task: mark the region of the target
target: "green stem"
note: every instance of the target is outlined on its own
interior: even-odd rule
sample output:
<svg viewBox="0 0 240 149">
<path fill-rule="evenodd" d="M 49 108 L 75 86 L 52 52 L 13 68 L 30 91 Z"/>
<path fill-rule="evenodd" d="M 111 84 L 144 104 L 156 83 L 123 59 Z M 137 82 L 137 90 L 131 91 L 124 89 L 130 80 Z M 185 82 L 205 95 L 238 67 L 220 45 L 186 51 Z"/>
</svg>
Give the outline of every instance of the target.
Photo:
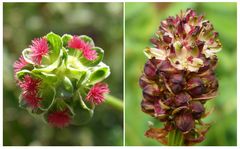
<svg viewBox="0 0 240 149">
<path fill-rule="evenodd" d="M 123 111 L 123 104 L 122 100 L 119 99 L 115 97 L 110 95 L 106 95 L 106 98 L 105 103 L 108 104 L 114 108 L 120 111 Z"/>
<path fill-rule="evenodd" d="M 171 146 L 183 146 L 184 145 L 182 132 L 177 129 L 174 129 L 176 130 L 171 130 L 173 131 L 169 132 L 168 141 L 168 145 Z"/>
</svg>

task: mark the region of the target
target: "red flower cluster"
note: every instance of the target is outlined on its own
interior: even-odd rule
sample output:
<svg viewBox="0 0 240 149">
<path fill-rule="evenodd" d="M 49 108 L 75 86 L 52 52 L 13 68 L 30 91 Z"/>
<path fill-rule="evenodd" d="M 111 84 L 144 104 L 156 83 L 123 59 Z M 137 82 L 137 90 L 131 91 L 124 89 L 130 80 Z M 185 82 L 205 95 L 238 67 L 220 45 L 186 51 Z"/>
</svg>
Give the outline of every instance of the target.
<svg viewBox="0 0 240 149">
<path fill-rule="evenodd" d="M 23 79 L 23 81 L 21 81 L 18 83 L 22 90 L 23 90 L 23 95 L 22 93 L 23 99 L 26 103 L 26 104 L 32 108 L 38 108 L 40 105 L 39 101 L 43 99 L 41 98 L 39 98 L 38 95 L 39 86 L 41 82 L 39 79 L 34 79 L 29 75 L 25 75 Z"/>
<path fill-rule="evenodd" d="M 18 72 L 19 71 L 28 64 L 23 57 L 24 56 L 20 56 L 18 62 L 17 60 L 14 64 L 14 73 Z"/>
<path fill-rule="evenodd" d="M 104 102 L 104 95 L 110 92 L 110 91 L 107 84 L 105 83 L 98 83 L 94 85 L 90 90 L 87 95 L 86 100 L 87 100 L 95 104 L 102 104 L 100 103 Z"/>
<path fill-rule="evenodd" d="M 49 114 L 48 117 L 48 124 L 49 122 L 52 126 L 60 128 L 65 127 L 69 125 L 71 119 L 70 118 L 69 113 L 68 115 L 68 110 L 66 109 L 67 110 L 59 111 L 55 111 Z"/>
<path fill-rule="evenodd" d="M 72 48 L 77 49 L 81 51 L 82 51 L 84 57 L 89 60 L 95 60 L 97 58 L 97 54 L 95 50 L 91 50 L 91 46 L 90 45 L 86 43 L 77 36 L 73 36 L 73 37 L 70 41 L 69 39 L 68 46 L 70 48 Z"/>
<path fill-rule="evenodd" d="M 48 46 L 47 39 L 45 38 L 37 38 L 39 39 L 35 39 L 32 41 L 32 45 L 30 47 L 31 51 L 32 49 L 32 54 L 31 56 L 33 61 L 37 64 L 41 64 L 42 58 L 42 57 L 48 53 Z"/>
</svg>

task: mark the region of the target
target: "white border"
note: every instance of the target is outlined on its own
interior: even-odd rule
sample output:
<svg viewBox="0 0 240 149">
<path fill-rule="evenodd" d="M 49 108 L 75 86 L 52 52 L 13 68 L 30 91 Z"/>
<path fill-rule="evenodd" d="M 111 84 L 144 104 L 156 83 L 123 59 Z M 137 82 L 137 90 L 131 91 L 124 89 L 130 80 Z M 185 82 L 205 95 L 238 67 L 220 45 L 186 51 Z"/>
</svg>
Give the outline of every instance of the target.
<svg viewBox="0 0 240 149">
<path fill-rule="evenodd" d="M 95 0 L 68 0 L 70 1 L 64 0 L 60 1 L 56 0 L 50 0 L 46 1 L 40 0 L 24 0 L 20 2 L 124 2 L 123 7 L 123 60 L 123 80 L 124 78 L 123 86 L 123 90 L 124 106 L 125 104 L 125 2 L 194 2 L 237 2 L 237 35 L 238 37 L 240 34 L 239 26 L 240 14 L 240 3 L 235 0 L 226 0 L 222 1 L 210 0 L 200 0 L 202 1 L 196 0 L 186 0 L 182 1 L 176 0 L 141 0 L 135 1 L 137 0 L 101 0 L 103 1 Z M 0 97 L 0 108 L 4 109 L 3 108 L 3 2 L 19 2 L 21 1 L 7 0 L 2 0 L 2 2 L 0 2 L 0 18 L 1 22 L 0 29 L 1 34 L 0 38 L 2 42 L 0 42 L 0 57 L 1 61 L 0 66 Z M 214 147 L 206 146 L 197 146 L 187 147 L 197 149 L 202 148 L 238 148 L 240 145 L 240 137 L 239 128 L 237 130 L 237 143 L 238 147 L 234 146 L 233 147 L 227 146 L 229 147 L 223 146 L 212 146 Z M 1 129 L 2 127 L 0 136 L 1 142 L 0 146 L 2 147 L 3 145 L 3 110 L 0 110 L 1 117 L 1 121 L 0 125 Z M 140 146 L 136 147 L 132 146 L 119 146 L 113 148 L 131 148 L 135 149 L 140 148 L 157 148 L 161 146 Z M 124 107 L 123 116 L 123 145 L 125 145 L 125 109 Z M 240 80 L 239 78 L 240 72 L 239 68 L 240 66 L 240 62 L 238 59 L 237 62 L 237 85 L 239 84 L 240 84 Z M 240 96 L 240 88 L 237 86 L 237 108 L 238 106 L 240 108 L 239 94 Z M 87 148 L 91 149 L 98 148 L 103 148 L 103 149 L 112 147 L 111 146 L 105 147 L 104 146 L 100 147 L 93 147 L 81 146 L 81 148 Z M 237 110 L 237 126 L 239 127 L 240 123 L 240 110 Z M 162 146 L 160 147 L 164 149 L 175 148 L 182 149 L 186 149 L 186 147 L 174 147 Z M 240 40 L 237 36 L 237 49 L 239 50 L 240 48 Z M 18 147 L 15 146 L 9 147 L 4 146 L 4 148 L 27 148 L 26 146 Z M 56 146 L 56 147 L 65 148 L 79 148 L 79 146 L 64 147 L 60 146 Z M 240 54 L 237 50 L 237 57 L 240 57 Z M 44 148 L 42 147 L 44 146 L 35 147 L 33 148 Z M 48 148 L 52 148 L 52 147 L 43 147 L 48 149 Z"/>
<path fill-rule="evenodd" d="M 123 3 L 123 100 L 124 106 L 123 110 L 124 108 L 123 113 L 123 146 L 127 145 L 125 143 L 125 3 Z"/>
</svg>

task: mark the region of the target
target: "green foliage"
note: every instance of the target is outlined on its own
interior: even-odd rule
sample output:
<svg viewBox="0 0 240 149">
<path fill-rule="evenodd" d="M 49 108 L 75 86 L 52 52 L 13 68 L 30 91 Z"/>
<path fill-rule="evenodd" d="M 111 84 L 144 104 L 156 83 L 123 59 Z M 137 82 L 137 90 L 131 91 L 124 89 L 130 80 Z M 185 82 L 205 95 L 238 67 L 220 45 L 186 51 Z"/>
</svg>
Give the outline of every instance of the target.
<svg viewBox="0 0 240 149">
<path fill-rule="evenodd" d="M 237 33 L 236 28 L 237 30 L 236 15 L 237 17 L 236 3 L 193 3 L 126 3 L 125 13 L 126 23 L 126 54 L 125 59 L 126 57 L 125 69 L 126 83 L 125 90 L 126 88 L 125 108 L 126 118 L 125 122 L 126 134 L 126 145 L 161 145 L 160 143 L 152 139 L 147 138 L 143 135 L 148 128 L 148 121 L 152 121 L 158 127 L 162 127 L 160 121 L 155 120 L 145 113 L 141 112 L 140 104 L 142 96 L 141 90 L 138 84 L 138 80 L 142 72 L 146 59 L 143 49 L 151 45 L 149 39 L 153 37 L 159 25 L 159 22 L 169 16 L 174 16 L 181 10 L 189 8 L 196 10 L 199 14 L 203 13 L 206 17 L 214 26 L 215 30 L 219 32 L 221 41 L 223 46 L 223 50 L 217 54 L 219 59 L 216 75 L 219 81 L 219 94 L 216 99 L 207 104 L 207 111 L 214 107 L 214 111 L 209 117 L 204 120 L 206 122 L 214 122 L 214 123 L 207 134 L 205 141 L 197 145 L 235 146 L 237 143 L 237 112 L 236 101 L 237 97 L 236 84 L 237 80 L 236 76 L 237 64 L 236 56 L 237 50 L 236 42 Z"/>
</svg>

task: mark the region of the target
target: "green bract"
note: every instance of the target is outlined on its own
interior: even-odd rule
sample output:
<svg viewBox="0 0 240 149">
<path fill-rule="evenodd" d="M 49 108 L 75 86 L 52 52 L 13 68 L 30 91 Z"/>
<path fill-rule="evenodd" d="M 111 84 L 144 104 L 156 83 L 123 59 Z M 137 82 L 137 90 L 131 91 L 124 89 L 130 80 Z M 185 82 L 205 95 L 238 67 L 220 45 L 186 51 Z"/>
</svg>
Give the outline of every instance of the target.
<svg viewBox="0 0 240 149">
<path fill-rule="evenodd" d="M 32 59 L 32 49 L 28 48 L 24 49 L 22 53 L 23 58 L 28 64 L 19 71 L 15 72 L 16 79 L 20 81 L 24 79 L 24 76 L 28 75 L 35 79 L 41 80 L 38 93 L 38 97 L 43 99 L 40 102 L 40 106 L 36 108 L 32 108 L 26 105 L 26 101 L 22 98 L 24 93 L 21 94 L 19 98 L 19 103 L 20 107 L 25 108 L 32 114 L 37 115 L 43 117 L 46 122 L 47 120 L 47 115 L 53 111 L 61 109 L 62 110 L 67 109 L 69 112 L 72 119 L 72 124 L 82 124 L 87 122 L 92 116 L 94 112 L 94 104 L 90 102 L 86 102 L 85 98 L 90 89 L 93 85 L 102 81 L 110 75 L 110 68 L 105 64 L 102 61 L 104 55 L 104 51 L 100 47 L 96 47 L 92 39 L 85 35 L 77 36 L 84 42 L 91 46 L 91 50 L 95 50 L 97 53 L 97 58 L 93 60 L 89 60 L 84 57 L 81 50 L 77 49 L 69 48 L 68 43 L 74 36 L 65 33 L 62 37 L 52 32 L 43 37 L 47 40 L 48 48 L 48 54 L 44 55 L 42 58 L 41 64 L 36 64 Z"/>
</svg>

